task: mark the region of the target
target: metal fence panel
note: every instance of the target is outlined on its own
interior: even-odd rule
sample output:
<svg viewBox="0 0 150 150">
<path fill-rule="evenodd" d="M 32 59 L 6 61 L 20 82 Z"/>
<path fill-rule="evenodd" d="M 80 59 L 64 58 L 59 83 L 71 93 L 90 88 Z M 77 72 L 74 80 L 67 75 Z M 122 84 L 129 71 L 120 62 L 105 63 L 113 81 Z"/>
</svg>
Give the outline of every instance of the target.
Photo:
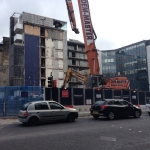
<svg viewBox="0 0 150 150">
<path fill-rule="evenodd" d="M 138 99 L 137 92 L 135 91 L 130 91 L 131 93 L 131 103 L 135 105 L 139 104 L 138 103 Z"/>
<path fill-rule="evenodd" d="M 95 93 L 94 98 L 95 98 L 95 102 L 104 98 L 103 91 L 104 90 L 96 90 L 95 88 L 95 92 L 93 93 Z"/>
<path fill-rule="evenodd" d="M 104 90 L 105 95 L 105 99 L 112 99 L 113 98 L 112 94 L 112 90 Z"/>
<path fill-rule="evenodd" d="M 122 98 L 127 101 L 130 102 L 130 95 L 129 90 L 123 90 L 122 93 Z"/>
<path fill-rule="evenodd" d="M 58 102 L 58 88 L 52 88 L 52 99 L 57 102 Z"/>
<path fill-rule="evenodd" d="M 139 104 L 141 105 L 145 105 L 145 92 L 139 92 Z"/>
<path fill-rule="evenodd" d="M 93 89 L 85 89 L 85 103 L 86 105 L 90 105 L 93 104 Z"/>
<path fill-rule="evenodd" d="M 146 92 L 146 104 L 150 99 L 150 92 Z"/>
<path fill-rule="evenodd" d="M 73 90 L 74 104 L 75 105 L 84 105 L 84 99 L 83 101 L 84 96 L 83 93 L 83 88 L 74 88 Z"/>
<path fill-rule="evenodd" d="M 122 97 L 121 92 L 121 90 L 116 90 L 112 91 L 114 92 L 114 98 L 119 99 L 123 98 Z"/>
<path fill-rule="evenodd" d="M 71 88 L 66 89 L 62 89 L 61 87 L 60 92 L 60 103 L 63 105 L 67 105 L 68 106 L 72 105 L 72 93 Z"/>
<path fill-rule="evenodd" d="M 4 114 L 4 101 L 5 93 L 4 95 L 5 91 L 5 87 L 0 87 L 0 116 L 3 116 Z"/>
<path fill-rule="evenodd" d="M 0 87 L 0 116 L 17 116 L 19 111 L 24 104 L 28 102 L 37 101 L 43 100 L 43 87 L 22 87 L 16 86 L 18 87 L 12 86 L 9 86 L 5 87 Z"/>
<path fill-rule="evenodd" d="M 50 90 L 52 89 L 48 88 L 45 88 L 45 100 L 50 100 L 51 98 L 51 94 Z"/>
</svg>

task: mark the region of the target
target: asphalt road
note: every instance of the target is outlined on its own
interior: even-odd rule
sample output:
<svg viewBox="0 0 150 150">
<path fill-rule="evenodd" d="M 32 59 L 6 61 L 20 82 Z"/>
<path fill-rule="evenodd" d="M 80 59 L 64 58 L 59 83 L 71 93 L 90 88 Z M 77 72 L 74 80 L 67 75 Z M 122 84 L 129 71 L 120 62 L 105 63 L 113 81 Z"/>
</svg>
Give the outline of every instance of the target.
<svg viewBox="0 0 150 150">
<path fill-rule="evenodd" d="M 142 115 L 139 119 L 132 118 L 122 119 L 111 121 L 104 118 L 99 118 L 101 119 L 96 120 L 91 117 L 80 117 L 77 121 L 73 123 L 61 122 L 56 122 L 43 124 L 33 127 L 26 126 L 22 124 L 16 120 L 6 120 L 0 119 L 0 150 L 72 150 L 130 150 L 150 150 L 150 116 L 146 115 Z"/>
</svg>

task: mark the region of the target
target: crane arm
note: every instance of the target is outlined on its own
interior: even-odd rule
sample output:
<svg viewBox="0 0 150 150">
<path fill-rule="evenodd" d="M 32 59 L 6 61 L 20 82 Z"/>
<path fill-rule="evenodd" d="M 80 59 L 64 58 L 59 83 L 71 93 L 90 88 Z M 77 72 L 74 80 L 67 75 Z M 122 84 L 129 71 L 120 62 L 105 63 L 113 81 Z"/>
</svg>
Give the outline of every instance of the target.
<svg viewBox="0 0 150 150">
<path fill-rule="evenodd" d="M 83 34 L 84 38 L 85 48 L 87 55 L 89 65 L 91 73 L 92 74 L 97 74 L 101 73 L 98 71 L 100 70 L 99 68 L 98 55 L 97 50 L 95 44 L 95 40 L 97 37 L 93 28 L 91 17 L 90 13 L 89 4 L 88 0 L 78 0 L 79 9 L 80 13 L 80 15 L 82 26 Z"/>
<path fill-rule="evenodd" d="M 95 45 L 95 41 L 97 37 L 95 32 L 93 28 L 90 12 L 88 0 L 78 0 L 78 4 L 79 8 L 81 21 L 83 33 L 85 48 L 89 65 L 91 74 L 96 74 L 96 75 L 100 73 L 99 70 L 100 70 L 99 68 L 98 55 L 97 50 Z M 68 11 L 69 18 L 72 29 L 75 33 L 79 33 L 78 29 L 76 27 L 76 23 L 74 11 L 73 7 L 72 0 L 66 0 L 66 3 Z"/>
<path fill-rule="evenodd" d="M 73 5 L 71 0 L 66 0 L 66 2 L 68 13 L 71 26 L 72 30 L 77 34 L 79 34 L 79 31 L 76 26 L 76 21 L 74 12 Z"/>
<path fill-rule="evenodd" d="M 79 72 L 71 68 L 68 68 L 68 70 L 65 77 L 64 82 L 62 86 L 62 88 L 64 88 L 68 82 L 71 76 L 75 77 L 81 81 L 85 84 L 87 80 L 87 77 Z"/>
</svg>

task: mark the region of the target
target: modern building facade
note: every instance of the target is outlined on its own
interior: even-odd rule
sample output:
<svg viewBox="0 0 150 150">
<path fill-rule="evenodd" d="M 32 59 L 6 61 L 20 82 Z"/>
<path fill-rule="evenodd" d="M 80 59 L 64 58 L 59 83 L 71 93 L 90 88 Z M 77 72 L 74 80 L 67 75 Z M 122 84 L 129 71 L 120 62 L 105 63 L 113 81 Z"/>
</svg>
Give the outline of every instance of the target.
<svg viewBox="0 0 150 150">
<path fill-rule="evenodd" d="M 68 68 L 67 55 L 67 34 L 66 27 L 67 23 L 66 22 L 33 14 L 23 12 L 19 14 L 14 14 L 10 18 L 10 76 L 10 86 L 48 86 L 48 78 L 52 72 L 53 80 L 57 80 L 57 87 L 59 87 L 63 84 L 64 72 L 66 72 Z"/>
<path fill-rule="evenodd" d="M 67 43 L 68 47 L 67 46 L 68 52 L 68 68 L 73 68 L 73 69 L 78 71 L 84 75 L 87 74 L 87 70 L 89 69 L 88 61 L 87 60 L 87 56 L 85 52 L 85 50 L 84 43 L 81 42 L 77 40 L 70 39 Z M 81 81 L 74 77 L 71 77 L 68 84 L 68 87 L 77 88 L 82 88 L 86 86 L 81 82 Z"/>
<path fill-rule="evenodd" d="M 3 37 L 3 40 L 0 44 L 0 86 L 9 86 L 9 46 L 10 38 L 6 37 Z"/>
<path fill-rule="evenodd" d="M 116 75 L 127 76 L 130 81 L 130 88 L 132 89 L 136 89 L 144 91 L 149 91 L 150 77 L 150 62 L 149 58 L 150 54 L 150 40 L 145 40 L 114 50 L 109 50 L 101 51 L 101 57 L 102 69 L 102 73 L 106 78 L 113 77 L 118 76 Z"/>
</svg>

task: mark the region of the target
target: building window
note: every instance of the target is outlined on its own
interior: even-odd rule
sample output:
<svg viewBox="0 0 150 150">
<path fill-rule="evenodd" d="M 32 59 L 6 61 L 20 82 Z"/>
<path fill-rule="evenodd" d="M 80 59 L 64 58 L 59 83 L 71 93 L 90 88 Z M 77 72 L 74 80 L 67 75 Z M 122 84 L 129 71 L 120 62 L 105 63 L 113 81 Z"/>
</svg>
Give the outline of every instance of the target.
<svg viewBox="0 0 150 150">
<path fill-rule="evenodd" d="M 79 52 L 80 51 L 84 51 L 84 48 L 82 47 L 78 47 Z"/>
<path fill-rule="evenodd" d="M 71 65 L 71 60 L 68 60 L 68 65 Z"/>
<path fill-rule="evenodd" d="M 75 53 L 73 51 L 72 53 L 72 57 L 75 57 Z"/>
<path fill-rule="evenodd" d="M 40 24 L 43 25 L 44 25 L 44 19 L 40 19 Z"/>
<path fill-rule="evenodd" d="M 76 65 L 76 61 L 74 60 L 72 60 L 72 65 Z"/>
<path fill-rule="evenodd" d="M 75 50 L 74 47 L 75 46 L 68 46 L 68 49 L 71 50 Z"/>
<path fill-rule="evenodd" d="M 114 62 L 114 61 L 113 57 L 111 60 L 110 58 L 110 62 Z"/>
<path fill-rule="evenodd" d="M 104 59 L 104 62 L 108 62 L 108 60 L 106 59 Z"/>
<path fill-rule="evenodd" d="M 85 54 L 84 56 L 84 54 L 80 54 L 80 58 L 84 59 Z"/>
</svg>

